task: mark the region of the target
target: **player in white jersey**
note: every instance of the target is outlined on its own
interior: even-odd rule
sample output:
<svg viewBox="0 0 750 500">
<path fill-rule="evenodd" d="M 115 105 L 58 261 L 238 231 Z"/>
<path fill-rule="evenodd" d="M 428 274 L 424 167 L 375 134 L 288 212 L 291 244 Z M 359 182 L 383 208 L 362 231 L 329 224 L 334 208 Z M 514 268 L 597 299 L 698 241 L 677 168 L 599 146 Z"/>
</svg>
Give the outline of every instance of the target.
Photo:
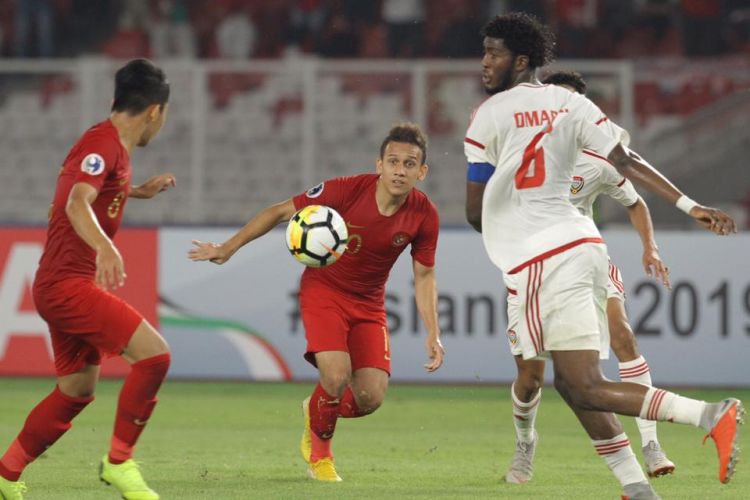
<svg viewBox="0 0 750 500">
<path fill-rule="evenodd" d="M 593 205 L 598 196 L 605 194 L 627 207 L 630 219 L 641 238 L 643 245 L 643 264 L 647 274 L 660 278 L 665 286 L 669 287 L 668 270 L 660 258 L 654 238 L 653 227 L 648 208 L 629 180 L 623 177 L 606 158 L 593 151 L 583 150 L 578 157 L 570 187 L 570 200 L 580 213 L 593 219 Z M 517 358 L 518 375 L 512 386 L 513 420 L 517 437 L 516 451 L 510 467 L 505 476 L 506 482 L 523 483 L 531 479 L 533 471 L 533 453 L 536 436 L 534 424 L 538 407 L 541 401 L 541 388 L 543 384 L 545 363 L 541 361 L 523 360 L 516 332 L 519 318 L 517 291 L 514 275 L 506 275 L 508 322 L 508 339 L 511 352 Z M 606 308 L 609 335 L 601 335 L 601 359 L 608 358 L 610 345 L 619 361 L 620 380 L 652 386 L 649 366 L 640 353 L 624 308 L 625 293 L 619 270 L 610 260 L 609 267 Z M 673 472 L 675 467 L 662 450 L 657 437 L 656 422 L 635 418 L 641 435 L 642 450 L 648 476 L 656 477 Z M 586 83 L 577 72 L 559 72 L 547 76 L 543 82 L 562 86 L 570 91 L 585 95 Z"/>
<path fill-rule="evenodd" d="M 599 364 L 600 336 L 607 329 L 605 309 L 608 266 L 606 249 L 594 223 L 575 209 L 569 199 L 570 181 L 577 156 L 582 149 L 590 149 L 606 157 L 626 177 L 675 204 L 718 235 L 735 232 L 734 220 L 719 210 L 699 205 L 685 196 L 657 171 L 631 154 L 620 143 L 623 138 L 594 104 L 584 97 L 556 86 L 539 84 L 534 71 L 551 60 L 554 41 L 550 31 L 533 17 L 518 12 L 496 17 L 485 26 L 482 82 L 491 96 L 475 112 L 465 138 L 465 151 L 468 159 L 466 212 L 469 223 L 481 233 L 489 257 L 505 274 L 516 275 L 520 312 L 518 338 L 524 360 L 549 355 L 554 360 L 555 386 L 586 429 L 594 445 L 622 485 L 627 499 L 658 499 L 637 462 L 615 413 L 695 425 L 707 430 L 716 443 L 720 461 L 719 476 L 722 483 L 729 480 L 734 471 L 741 406 L 737 398 L 711 404 L 639 384 L 610 382 L 603 378 Z M 592 121 L 588 116 L 599 115 Z"/>
</svg>

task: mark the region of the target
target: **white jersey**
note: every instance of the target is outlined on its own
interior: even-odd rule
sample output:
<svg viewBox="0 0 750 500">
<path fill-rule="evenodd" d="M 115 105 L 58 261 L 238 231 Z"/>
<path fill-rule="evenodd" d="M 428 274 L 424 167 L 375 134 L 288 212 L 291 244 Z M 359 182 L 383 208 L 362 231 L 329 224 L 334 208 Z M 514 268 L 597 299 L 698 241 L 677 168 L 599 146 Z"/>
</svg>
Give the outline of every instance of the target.
<svg viewBox="0 0 750 500">
<path fill-rule="evenodd" d="M 482 212 L 482 231 L 485 247 L 491 260 L 507 274 L 513 274 L 533 262 L 550 256 L 587 241 L 601 241 L 601 237 L 592 220 L 582 215 L 570 202 L 570 187 L 577 158 L 583 148 L 589 149 L 606 157 L 616 145 L 627 138 L 627 134 L 608 120 L 597 106 L 583 96 L 554 85 L 520 84 L 510 90 L 498 93 L 487 100 L 476 110 L 465 139 L 465 152 L 469 163 L 489 164 L 496 168 L 485 187 Z"/>
<path fill-rule="evenodd" d="M 605 194 L 627 207 L 631 206 L 638 201 L 638 195 L 632 183 L 621 175 L 606 158 L 593 151 L 583 150 L 579 156 L 574 170 L 574 174 L 570 187 L 570 199 L 573 205 L 585 216 L 593 219 L 593 204 L 599 195 Z"/>
</svg>

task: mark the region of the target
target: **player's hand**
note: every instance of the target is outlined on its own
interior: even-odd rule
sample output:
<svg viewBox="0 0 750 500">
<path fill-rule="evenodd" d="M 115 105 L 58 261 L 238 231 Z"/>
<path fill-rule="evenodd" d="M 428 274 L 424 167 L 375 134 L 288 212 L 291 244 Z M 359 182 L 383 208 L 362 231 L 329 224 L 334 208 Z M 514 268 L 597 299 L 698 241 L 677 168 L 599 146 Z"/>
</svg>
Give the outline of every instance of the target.
<svg viewBox="0 0 750 500">
<path fill-rule="evenodd" d="M 124 285 L 126 274 L 124 270 L 124 262 L 119 252 L 112 243 L 108 243 L 97 249 L 96 262 L 96 269 L 95 280 L 98 285 L 105 289 L 113 290 Z"/>
<path fill-rule="evenodd" d="M 197 240 L 192 240 L 192 244 L 196 246 L 188 251 L 188 258 L 194 261 L 209 261 L 220 265 L 230 260 L 231 254 L 224 249 L 223 245 L 210 242 L 204 242 Z"/>
<path fill-rule="evenodd" d="M 158 194 L 176 186 L 176 176 L 172 173 L 166 173 L 151 177 L 142 184 L 134 188 L 131 196 L 145 199 L 152 198 Z"/>
<path fill-rule="evenodd" d="M 701 206 L 699 205 L 692 208 L 689 215 L 695 219 L 701 225 L 718 235 L 726 235 L 737 232 L 735 221 L 726 213 L 716 208 Z"/>
<path fill-rule="evenodd" d="M 642 262 L 647 276 L 660 280 L 665 287 L 671 290 L 671 284 L 669 278 L 669 268 L 665 265 L 656 249 L 651 249 L 644 251 Z"/>
<path fill-rule="evenodd" d="M 428 357 L 431 361 L 423 365 L 428 372 L 434 372 L 442 365 L 445 353 L 445 351 L 438 337 L 429 336 L 426 340 L 425 345 Z"/>
</svg>

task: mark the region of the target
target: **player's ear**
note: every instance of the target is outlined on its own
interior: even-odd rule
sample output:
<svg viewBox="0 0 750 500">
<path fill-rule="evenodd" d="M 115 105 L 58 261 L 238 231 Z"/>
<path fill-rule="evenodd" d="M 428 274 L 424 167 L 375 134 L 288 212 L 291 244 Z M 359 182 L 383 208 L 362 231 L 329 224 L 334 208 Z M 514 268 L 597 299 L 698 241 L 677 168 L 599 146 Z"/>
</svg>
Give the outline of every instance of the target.
<svg viewBox="0 0 750 500">
<path fill-rule="evenodd" d="M 529 67 L 529 57 L 525 55 L 517 55 L 515 59 L 515 71 L 520 72 L 527 70 Z"/>
<path fill-rule="evenodd" d="M 376 173 L 380 175 L 382 175 L 383 171 L 383 162 L 382 158 L 378 158 L 376 161 Z"/>
<path fill-rule="evenodd" d="M 429 168 L 428 164 L 424 163 L 419 167 L 419 171 L 418 180 L 422 181 L 426 178 Z"/>
<path fill-rule="evenodd" d="M 152 104 L 146 109 L 148 121 L 152 122 L 153 121 L 157 121 L 159 117 L 162 112 L 162 108 L 160 104 Z"/>
</svg>

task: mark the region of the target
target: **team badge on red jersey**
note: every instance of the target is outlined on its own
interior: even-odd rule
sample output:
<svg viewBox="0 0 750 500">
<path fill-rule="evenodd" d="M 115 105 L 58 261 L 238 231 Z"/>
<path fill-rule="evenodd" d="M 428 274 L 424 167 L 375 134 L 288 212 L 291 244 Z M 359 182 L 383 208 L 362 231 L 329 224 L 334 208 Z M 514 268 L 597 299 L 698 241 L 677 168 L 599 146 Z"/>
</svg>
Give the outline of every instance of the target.
<svg viewBox="0 0 750 500">
<path fill-rule="evenodd" d="M 409 235 L 406 233 L 402 232 L 398 232 L 393 236 L 392 241 L 393 246 L 401 246 L 405 244 L 409 241 Z"/>
<path fill-rule="evenodd" d="M 580 192 L 584 185 L 584 178 L 580 176 L 574 176 L 571 185 L 570 190 L 572 194 L 576 194 Z"/>
<path fill-rule="evenodd" d="M 321 182 L 321 183 L 311 188 L 306 192 L 306 196 L 309 198 L 315 198 L 319 197 L 322 193 L 324 189 L 324 182 Z"/>
<path fill-rule="evenodd" d="M 81 170 L 91 175 L 98 175 L 105 171 L 105 162 L 102 156 L 95 153 L 91 153 L 84 158 L 81 163 Z"/>
</svg>

